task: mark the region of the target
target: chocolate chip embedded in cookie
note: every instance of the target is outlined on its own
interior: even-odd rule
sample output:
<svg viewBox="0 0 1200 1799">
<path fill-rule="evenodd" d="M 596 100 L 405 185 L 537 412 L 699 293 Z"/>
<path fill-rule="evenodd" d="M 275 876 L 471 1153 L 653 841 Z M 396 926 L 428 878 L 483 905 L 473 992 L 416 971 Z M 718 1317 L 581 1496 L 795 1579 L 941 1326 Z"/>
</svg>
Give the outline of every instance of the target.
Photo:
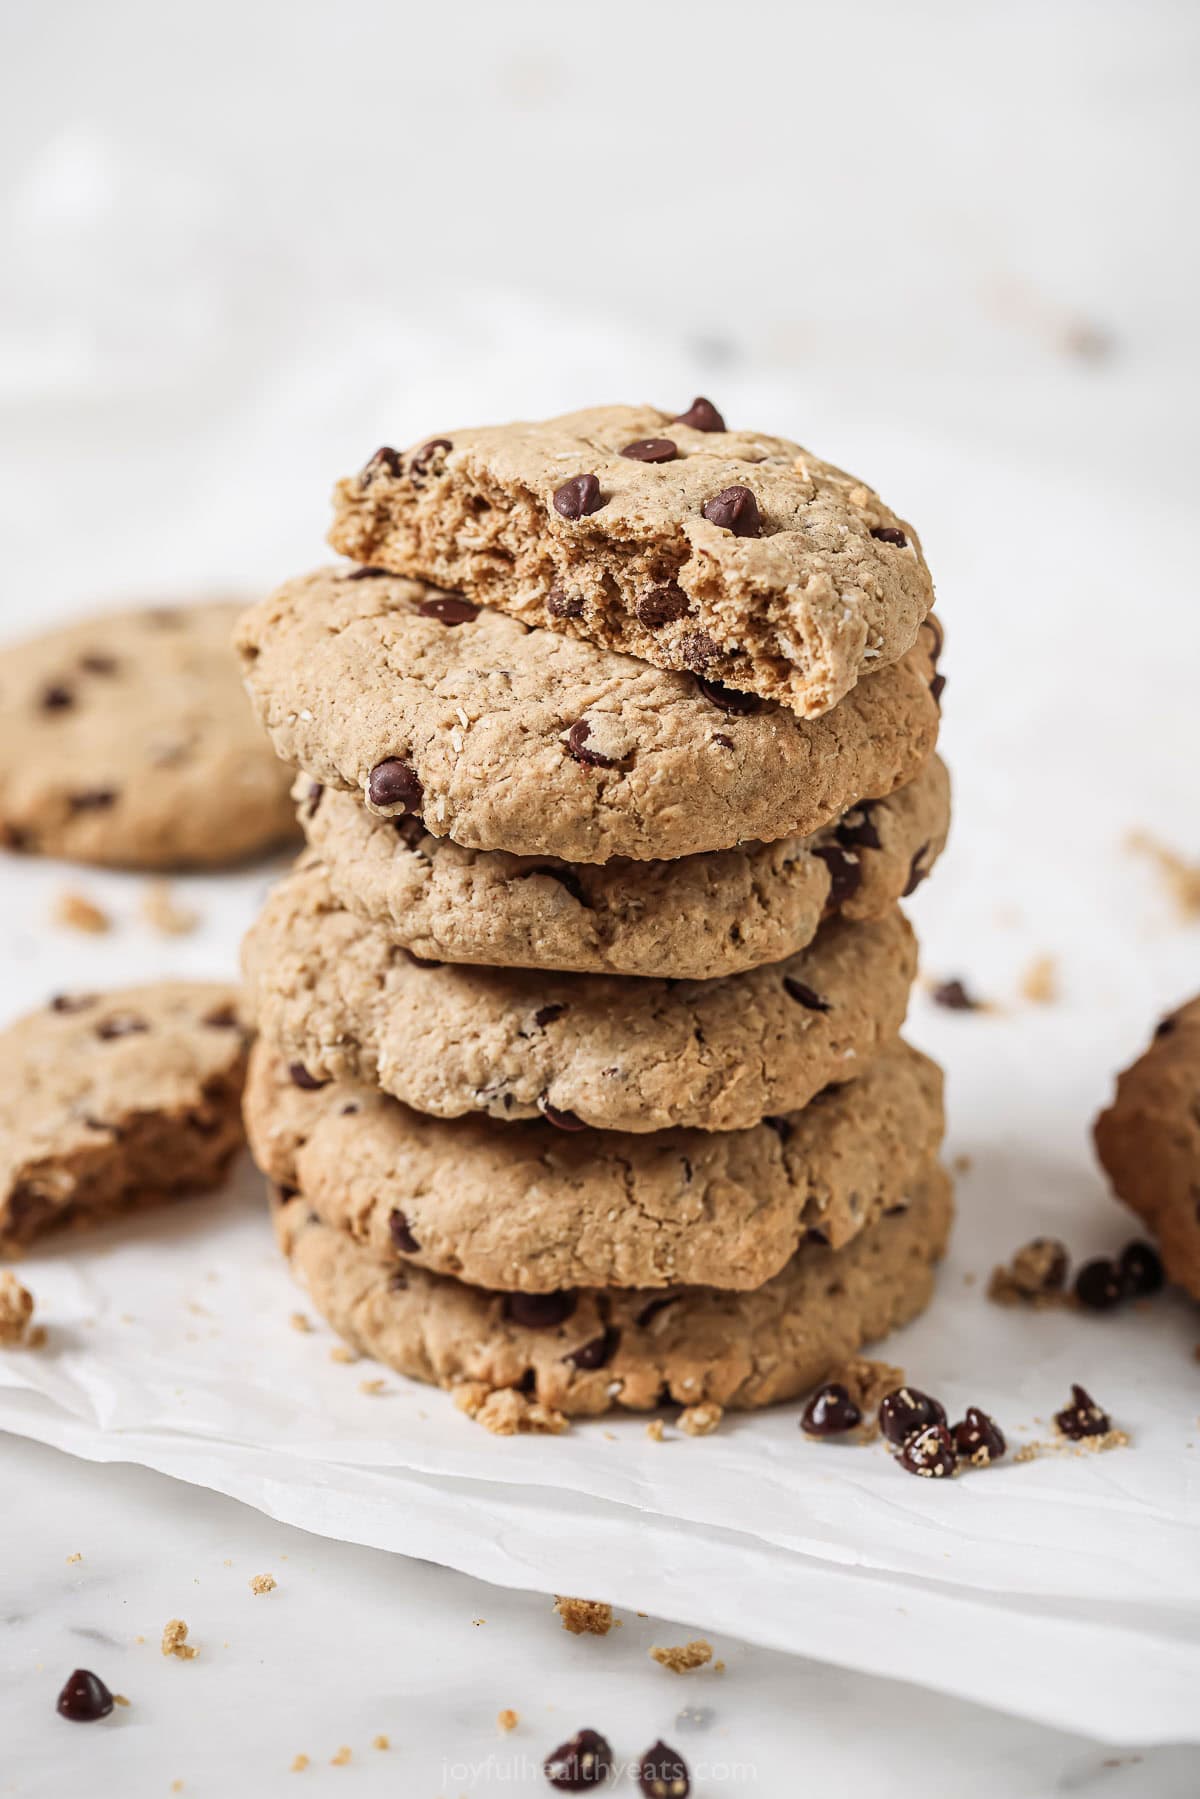
<svg viewBox="0 0 1200 1799">
<path fill-rule="evenodd" d="M 432 470 L 423 450 L 373 457 L 364 470 L 337 485 L 331 543 L 353 559 L 464 592 L 469 599 L 673 670 L 696 670 L 722 684 L 776 700 L 801 716 L 815 717 L 833 707 L 862 676 L 893 663 L 909 650 L 933 601 L 932 584 L 915 533 L 862 483 L 787 439 L 727 428 L 714 407 L 699 400 L 679 415 L 644 406 L 598 407 L 550 420 L 450 432 Z M 653 603 L 665 587 L 682 596 L 683 608 L 663 614 Z"/>
<path fill-rule="evenodd" d="M 930 689 L 938 632 L 929 622 L 906 657 L 861 684 L 824 718 L 807 721 L 772 703 L 733 704 L 707 665 L 696 675 L 669 672 L 488 610 L 450 625 L 429 610 L 437 590 L 399 578 L 328 568 L 288 584 L 244 617 L 237 635 L 252 701 L 277 753 L 320 785 L 354 793 L 375 814 L 420 818 L 427 832 L 475 848 L 601 864 L 616 856 L 657 860 L 810 834 L 868 797 L 882 797 L 916 776 L 937 742 L 938 712 Z M 917 879 L 929 867 L 921 844 L 910 865 Z"/>
<path fill-rule="evenodd" d="M 133 610 L 85 619 L 0 651 L 0 840 L 9 848 L 107 865 L 160 869 L 228 865 L 296 835 L 288 801 L 289 773 L 272 754 L 246 701 L 230 639 L 239 608 L 236 603 L 210 602 L 167 609 Z"/>
<path fill-rule="evenodd" d="M 53 1225 L 96 1219 L 130 1206 L 216 1185 L 243 1139 L 240 1108 L 249 1036 L 239 1020 L 237 991 L 222 983 L 161 982 L 104 993 L 60 996 L 0 1034 L 0 1246 L 23 1244 Z"/>
<path fill-rule="evenodd" d="M 244 941 L 248 997 L 261 1032 L 286 1061 L 300 1063 L 311 1077 L 357 1078 L 372 1082 L 420 1110 L 447 1118 L 478 1111 L 509 1120 L 541 1115 L 565 1131 L 584 1127 L 648 1133 L 674 1124 L 731 1131 L 801 1107 L 828 1083 L 852 1078 L 873 1053 L 896 1036 L 904 1017 L 916 962 L 915 938 L 899 910 L 860 925 L 831 918 L 808 948 L 785 961 L 713 981 L 691 982 L 414 963 L 379 926 L 339 906 L 320 861 L 310 851 L 273 893 Z"/>
</svg>

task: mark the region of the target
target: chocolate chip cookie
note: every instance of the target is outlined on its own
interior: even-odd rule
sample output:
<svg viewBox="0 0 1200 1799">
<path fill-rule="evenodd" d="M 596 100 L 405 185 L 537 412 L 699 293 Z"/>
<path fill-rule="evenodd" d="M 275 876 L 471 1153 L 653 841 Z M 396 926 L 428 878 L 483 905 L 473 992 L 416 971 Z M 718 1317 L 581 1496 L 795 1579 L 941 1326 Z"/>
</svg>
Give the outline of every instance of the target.
<svg viewBox="0 0 1200 1799">
<path fill-rule="evenodd" d="M 842 700 L 862 675 L 885 667 L 909 651 L 934 600 L 931 580 L 915 533 L 864 484 L 787 439 L 727 427 L 710 402 L 699 400 L 681 414 L 646 406 L 602 406 L 545 421 L 452 431 L 428 438 L 404 453 L 385 447 L 336 489 L 332 545 L 356 560 L 461 591 L 466 599 L 639 658 L 777 701 L 801 716 L 817 717 Z"/>
<path fill-rule="evenodd" d="M 616 856 L 660 860 L 809 834 L 866 799 L 879 799 L 916 776 L 935 746 L 938 724 L 936 660 L 942 636 L 930 619 L 907 655 L 854 689 L 835 709 L 815 721 L 693 675 L 671 672 L 376 571 L 332 568 L 289 583 L 244 618 L 237 636 L 252 701 L 279 755 L 327 787 L 350 791 L 379 816 L 420 819 L 427 833 L 473 848 L 599 864 Z"/>
<path fill-rule="evenodd" d="M 1158 1239 L 1167 1276 L 1200 1300 L 1200 1000 L 1198 996 L 1161 1021 L 1146 1052 L 1118 1077 L 1114 1102 L 1096 1119 L 1095 1140 L 1099 1158 L 1119 1195 L 1145 1222 Z"/>
<path fill-rule="evenodd" d="M 102 993 L 61 994 L 0 1034 L 0 1249 L 24 1243 L 54 1225 L 97 1219 L 125 1208 L 218 1184 L 243 1138 L 240 1107 L 249 1038 L 240 1018 L 238 990 L 218 982 L 166 981 Z"/>
<path fill-rule="evenodd" d="M 828 1090 L 801 1110 L 734 1133 L 675 1129 L 649 1135 L 587 1131 L 566 1134 L 539 1120 L 499 1128 L 480 1117 L 432 1119 L 361 1083 L 296 1084 L 286 1064 L 262 1042 L 252 1054 L 244 1110 L 252 1153 L 266 1174 L 283 1189 L 300 1189 L 323 1222 L 348 1234 L 380 1261 L 409 1262 L 489 1288 L 542 1292 L 583 1285 L 651 1287 L 674 1284 L 752 1288 L 775 1276 L 806 1239 L 840 1249 L 878 1216 L 907 1205 L 910 1189 L 938 1151 L 943 1130 L 941 1073 L 934 1063 L 899 1041 L 873 1060 L 857 1080 Z"/>
<path fill-rule="evenodd" d="M 5 847 L 105 865 L 155 869 L 220 866 L 238 861 L 296 834 L 288 800 L 289 774 L 271 754 L 245 698 L 230 638 L 240 607 L 235 603 L 212 602 L 169 608 L 148 608 L 85 619 L 0 651 L 0 841 Z"/>
<path fill-rule="evenodd" d="M 250 1004 L 266 1040 L 310 1079 L 355 1078 L 376 1084 L 417 1109 L 447 1118 L 478 1110 L 504 1120 L 542 1115 L 565 1132 L 587 1126 L 640 1133 L 681 1125 L 719 1131 L 743 1128 L 769 1115 L 796 1110 L 831 1081 L 845 1080 L 900 1031 L 916 966 L 916 939 L 900 911 L 858 925 L 832 918 L 808 948 L 785 961 L 706 983 L 423 964 L 390 939 L 385 929 L 339 906 L 320 861 L 310 851 L 272 894 L 244 942 L 244 965 Z"/>
<path fill-rule="evenodd" d="M 811 836 L 658 862 L 615 861 L 599 865 L 473 850 L 428 833 L 418 817 L 379 818 L 350 796 L 299 777 L 294 793 L 304 831 L 324 862 L 333 891 L 347 908 L 382 924 L 392 938 L 426 960 L 703 980 L 782 960 L 809 944 L 825 916 L 835 911 L 850 919 L 878 918 L 928 873 L 944 847 L 950 812 L 949 778 L 935 755 L 909 784 L 882 800 L 866 802 Z"/>
<path fill-rule="evenodd" d="M 793 1398 L 814 1386 L 868 1342 L 918 1315 L 931 1298 L 934 1265 L 944 1250 L 952 1214 L 951 1184 L 939 1166 L 931 1165 L 914 1187 L 907 1211 L 877 1219 L 840 1251 L 806 1243 L 773 1279 L 746 1293 L 700 1286 L 642 1291 L 585 1288 L 541 1294 L 492 1293 L 414 1266 L 378 1261 L 344 1232 L 322 1222 L 301 1193 L 276 1205 L 275 1221 L 282 1248 L 316 1308 L 352 1347 L 413 1378 L 447 1387 L 475 1381 L 490 1389 L 516 1388 L 536 1402 L 567 1414 L 595 1415 L 618 1407 L 645 1410 L 669 1401 L 690 1405 L 705 1401 L 743 1410 Z"/>
</svg>

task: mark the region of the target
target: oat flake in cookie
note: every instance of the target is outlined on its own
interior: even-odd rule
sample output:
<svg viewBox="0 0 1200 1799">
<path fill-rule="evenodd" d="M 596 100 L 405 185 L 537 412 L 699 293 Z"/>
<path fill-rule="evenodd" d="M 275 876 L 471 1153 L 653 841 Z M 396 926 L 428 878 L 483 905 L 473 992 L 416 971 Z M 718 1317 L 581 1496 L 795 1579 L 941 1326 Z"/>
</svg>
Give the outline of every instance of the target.
<svg viewBox="0 0 1200 1799">
<path fill-rule="evenodd" d="M 356 560 L 461 591 L 467 599 L 615 650 L 778 701 L 800 716 L 816 717 L 836 704 L 863 675 L 888 666 L 910 649 L 933 602 L 932 583 L 915 533 L 864 484 L 786 439 L 726 426 L 714 408 L 699 403 L 674 415 L 648 406 L 602 406 L 545 421 L 444 432 L 402 453 L 383 449 L 336 489 L 331 543 Z"/>
<path fill-rule="evenodd" d="M 659 860 L 809 834 L 867 798 L 881 798 L 916 776 L 934 749 L 939 723 L 934 683 L 941 631 L 930 619 L 906 657 L 858 686 L 832 711 L 813 721 L 692 674 L 672 673 L 561 634 L 467 605 L 413 581 L 343 566 L 291 581 L 242 619 L 237 640 L 252 701 L 278 755 L 321 785 L 354 793 L 374 814 L 422 822 L 426 831 L 469 847 L 603 864 L 615 856 Z"/>
<path fill-rule="evenodd" d="M 0 1249 L 23 1244 L 56 1224 L 77 1223 L 219 1183 L 242 1140 L 240 1104 L 249 1040 L 239 1017 L 237 989 L 219 983 L 176 981 L 96 993 L 62 994 L 0 1034 Z"/>
<path fill-rule="evenodd" d="M 210 602 L 170 608 L 147 608 L 81 619 L 30 641 L 0 649 L 0 842 L 7 848 L 105 865 L 153 869 L 216 867 L 236 862 L 296 835 L 288 801 L 289 773 L 270 752 L 247 702 L 230 642 L 238 604 Z"/>
</svg>

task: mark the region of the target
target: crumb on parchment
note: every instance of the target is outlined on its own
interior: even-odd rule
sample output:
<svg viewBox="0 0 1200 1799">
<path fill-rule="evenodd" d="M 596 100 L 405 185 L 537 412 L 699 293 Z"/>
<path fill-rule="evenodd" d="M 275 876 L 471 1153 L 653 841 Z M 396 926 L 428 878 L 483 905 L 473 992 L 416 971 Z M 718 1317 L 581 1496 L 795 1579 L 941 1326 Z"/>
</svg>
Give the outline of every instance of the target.
<svg viewBox="0 0 1200 1799">
<path fill-rule="evenodd" d="M 278 1583 L 272 1574 L 260 1574 L 251 1577 L 249 1584 L 252 1592 L 256 1595 L 263 1595 L 276 1589 Z"/>
<path fill-rule="evenodd" d="M 455 1385 L 452 1395 L 455 1407 L 493 1434 L 504 1437 L 525 1434 L 561 1435 L 570 1429 L 569 1422 L 563 1414 L 528 1397 L 514 1388 L 491 1389 L 483 1382 L 466 1381 Z"/>
<path fill-rule="evenodd" d="M 652 1441 L 660 1443 L 664 1440 L 664 1421 L 660 1418 L 654 1418 L 645 1425 L 645 1434 Z"/>
<path fill-rule="evenodd" d="M 555 1596 L 554 1607 L 560 1618 L 563 1628 L 573 1634 L 607 1635 L 614 1625 L 613 1610 L 610 1603 L 562 1596 Z"/>
<path fill-rule="evenodd" d="M 1140 830 L 1129 833 L 1126 842 L 1128 850 L 1150 858 L 1155 863 L 1166 893 L 1172 902 L 1179 918 L 1185 922 L 1193 922 L 1200 917 L 1200 864 L 1190 863 L 1169 847 L 1162 844 L 1150 834 Z"/>
<path fill-rule="evenodd" d="M 305 1771 L 310 1765 L 310 1760 L 307 1754 L 300 1752 L 295 1755 L 289 1768 L 289 1772 L 298 1772 Z"/>
<path fill-rule="evenodd" d="M 34 1346 L 30 1328 L 35 1306 L 32 1294 L 9 1270 L 0 1271 L 0 1347 Z"/>
<path fill-rule="evenodd" d="M 694 1437 L 707 1436 L 717 1430 L 724 1415 L 724 1408 L 714 1402 L 701 1402 L 683 1409 L 677 1420 L 678 1426 L 688 1435 Z"/>
<path fill-rule="evenodd" d="M 348 1746 L 343 1744 L 331 1758 L 330 1766 L 343 1767 L 349 1765 L 352 1759 L 352 1749 Z"/>
<path fill-rule="evenodd" d="M 677 1646 L 653 1646 L 649 1651 L 650 1657 L 660 1665 L 674 1673 L 681 1674 L 695 1670 L 711 1661 L 713 1653 L 712 1645 L 703 1639 L 694 1639 L 686 1644 Z"/>
<path fill-rule="evenodd" d="M 142 892 L 141 911 L 144 921 L 160 934 L 172 936 L 186 935 L 194 931 L 199 923 L 199 915 L 192 909 L 182 906 L 175 900 L 170 883 L 164 879 L 155 879 L 148 882 Z"/>
<path fill-rule="evenodd" d="M 291 1328 L 302 1333 L 311 1333 L 313 1328 L 311 1321 L 303 1312 L 296 1311 L 290 1314 L 289 1321 Z"/>
<path fill-rule="evenodd" d="M 172 1656 L 184 1660 L 194 1659 L 199 1653 L 198 1648 L 187 1643 L 188 1627 L 185 1621 L 176 1618 L 169 1620 L 163 1629 L 161 1641 L 161 1653 L 165 1656 Z"/>
<path fill-rule="evenodd" d="M 53 922 L 60 927 L 88 934 L 104 934 L 112 929 L 110 916 L 98 905 L 78 890 L 66 889 L 61 892 L 56 899 L 52 915 Z"/>
<path fill-rule="evenodd" d="M 387 1734 L 383 1733 L 379 1733 L 372 1739 L 372 1747 L 378 1751 L 386 1751 L 390 1749 L 390 1740 Z"/>
<path fill-rule="evenodd" d="M 1037 957 L 1028 965 L 1021 978 L 1019 991 L 1022 998 L 1032 1004 L 1045 1005 L 1054 1003 L 1059 998 L 1059 987 L 1056 962 L 1053 956 L 1046 954 Z"/>
<path fill-rule="evenodd" d="M 504 1708 L 497 1713 L 497 1725 L 501 1732 L 507 1734 L 514 1730 L 519 1724 L 519 1715 L 514 1709 Z"/>
</svg>

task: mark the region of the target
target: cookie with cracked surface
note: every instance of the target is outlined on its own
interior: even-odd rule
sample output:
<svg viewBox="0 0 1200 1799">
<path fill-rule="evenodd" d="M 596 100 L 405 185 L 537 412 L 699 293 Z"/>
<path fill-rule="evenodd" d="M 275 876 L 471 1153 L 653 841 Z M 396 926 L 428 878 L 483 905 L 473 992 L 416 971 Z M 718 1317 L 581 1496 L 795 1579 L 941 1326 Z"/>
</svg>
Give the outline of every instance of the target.
<svg viewBox="0 0 1200 1799">
<path fill-rule="evenodd" d="M 660 860 L 810 833 L 866 798 L 879 798 L 916 776 L 937 742 L 938 705 L 931 687 L 942 636 L 931 619 L 906 657 L 860 685 L 826 717 L 806 721 L 781 708 L 485 610 L 399 577 L 333 567 L 290 582 L 244 617 L 237 635 L 251 698 L 278 754 L 327 787 L 354 792 L 374 814 L 420 817 L 428 833 L 471 847 L 599 864 L 617 856 Z"/>
<path fill-rule="evenodd" d="M 1095 1141 L 1099 1158 L 1120 1198 L 1142 1219 L 1157 1238 L 1168 1278 L 1200 1301 L 1200 995 L 1163 1019 L 1144 1054 L 1117 1077 L 1115 1100 L 1096 1120 Z"/>
<path fill-rule="evenodd" d="M 651 406 L 595 407 L 546 421 L 451 431 L 402 453 L 385 448 L 336 489 L 331 544 L 357 561 L 459 590 L 469 599 L 669 669 L 687 671 L 779 702 L 801 716 L 818 717 L 845 696 L 862 675 L 884 668 L 909 650 L 933 601 L 932 585 L 916 534 L 861 482 L 787 439 L 727 428 L 714 410 L 674 417 Z"/>
<path fill-rule="evenodd" d="M 583 1126 L 645 1133 L 677 1124 L 718 1131 L 743 1128 L 769 1115 L 796 1110 L 832 1081 L 847 1079 L 901 1029 L 916 964 L 916 940 L 899 910 L 860 925 L 831 919 L 809 948 L 784 962 L 707 982 L 678 982 L 597 975 L 423 964 L 392 942 L 383 928 L 339 906 L 319 860 L 309 852 L 273 893 L 245 940 L 243 957 L 249 1003 L 266 1040 L 310 1079 L 349 1078 L 372 1082 L 415 1108 L 444 1118 L 481 1111 L 506 1120 L 542 1115 L 566 1131 Z"/>
<path fill-rule="evenodd" d="M 301 776 L 293 789 L 304 831 L 324 862 L 333 891 L 347 908 L 383 924 L 392 938 L 426 960 L 704 980 L 784 959 L 807 945 L 828 913 L 854 919 L 879 918 L 933 865 L 945 844 L 950 812 L 949 777 L 935 755 L 909 784 L 880 801 L 868 801 L 807 839 L 787 839 L 669 861 L 580 864 L 470 849 L 427 833 L 418 818 L 380 819 L 347 794 L 324 789 Z"/>
<path fill-rule="evenodd" d="M 230 639 L 241 605 L 215 601 L 167 608 L 145 608 L 81 619 L 26 642 L 0 649 L 0 841 L 5 847 L 103 865 L 155 869 L 229 865 L 295 836 L 295 822 L 289 811 L 289 776 L 263 739 L 241 684 Z"/>
<path fill-rule="evenodd" d="M 302 1194 L 276 1205 L 276 1230 L 293 1272 L 330 1325 L 356 1349 L 410 1377 L 447 1387 L 474 1381 L 493 1389 L 518 1388 L 533 1400 L 568 1415 L 596 1415 L 615 1408 L 646 1410 L 668 1401 L 748 1409 L 794 1398 L 817 1384 L 866 1344 L 920 1314 L 931 1297 L 935 1264 L 945 1249 L 953 1210 L 950 1180 L 933 1164 L 915 1186 L 907 1212 L 879 1218 L 841 1251 L 806 1243 L 773 1279 L 745 1293 L 701 1286 L 649 1291 L 585 1288 L 543 1295 L 494 1293 L 415 1267 L 384 1264 L 317 1217 Z"/>
<path fill-rule="evenodd" d="M 499 1128 L 478 1115 L 456 1120 L 432 1119 L 359 1082 L 297 1088 L 286 1064 L 262 1042 L 253 1051 L 245 1098 L 246 1133 L 258 1165 L 279 1188 L 302 1190 L 313 1211 L 382 1261 L 411 1263 L 485 1287 L 543 1293 L 576 1286 L 650 1287 L 677 1284 L 754 1288 L 778 1272 L 807 1238 L 839 1249 L 880 1214 L 904 1207 L 913 1184 L 938 1152 L 943 1130 L 941 1071 L 921 1054 L 900 1041 L 879 1054 L 856 1080 L 823 1093 L 802 1110 L 735 1133 L 677 1129 L 646 1135 L 591 1131 L 564 1133 L 539 1120 Z"/>
<path fill-rule="evenodd" d="M 249 1037 L 239 1010 L 239 990 L 222 982 L 162 981 L 103 993 L 59 995 L 0 1034 L 0 1247 L 22 1245 L 52 1226 L 98 1219 L 129 1207 L 215 1186 L 243 1140 L 240 1107 Z"/>
</svg>

